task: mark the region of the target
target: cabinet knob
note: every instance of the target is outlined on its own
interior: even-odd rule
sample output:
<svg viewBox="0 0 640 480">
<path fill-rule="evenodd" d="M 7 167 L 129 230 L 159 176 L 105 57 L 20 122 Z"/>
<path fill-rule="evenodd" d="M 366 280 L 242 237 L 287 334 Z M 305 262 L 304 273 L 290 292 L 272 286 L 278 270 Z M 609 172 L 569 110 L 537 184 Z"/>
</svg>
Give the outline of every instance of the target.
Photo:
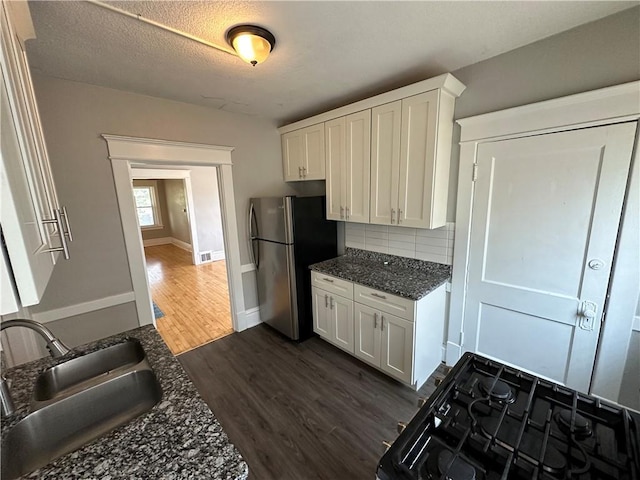
<svg viewBox="0 0 640 480">
<path fill-rule="evenodd" d="M 406 429 L 407 425 L 406 423 L 402 422 L 398 422 L 397 427 L 397 431 L 400 435 Z"/>
</svg>

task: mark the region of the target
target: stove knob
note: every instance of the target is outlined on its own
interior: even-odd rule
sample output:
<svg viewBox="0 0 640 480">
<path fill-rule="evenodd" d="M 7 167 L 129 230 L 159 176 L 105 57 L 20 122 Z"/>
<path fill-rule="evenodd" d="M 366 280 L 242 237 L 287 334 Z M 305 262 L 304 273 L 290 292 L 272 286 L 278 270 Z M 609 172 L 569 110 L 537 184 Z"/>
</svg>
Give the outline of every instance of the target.
<svg viewBox="0 0 640 480">
<path fill-rule="evenodd" d="M 418 408 L 422 408 L 426 403 L 427 399 L 423 397 L 419 397 L 417 401 L 417 404 Z"/>
<path fill-rule="evenodd" d="M 406 423 L 402 422 L 398 422 L 397 427 L 397 432 L 400 434 L 406 429 L 407 425 Z"/>
<path fill-rule="evenodd" d="M 385 451 L 386 451 L 391 447 L 391 443 L 387 441 L 382 441 L 383 446 L 385 447 Z"/>
<path fill-rule="evenodd" d="M 443 379 L 442 377 L 438 377 L 434 379 L 434 383 L 436 387 L 438 386 L 442 383 Z"/>
<path fill-rule="evenodd" d="M 448 375 L 452 369 L 453 368 L 449 366 L 445 366 L 444 369 L 445 376 L 446 375 Z"/>
</svg>

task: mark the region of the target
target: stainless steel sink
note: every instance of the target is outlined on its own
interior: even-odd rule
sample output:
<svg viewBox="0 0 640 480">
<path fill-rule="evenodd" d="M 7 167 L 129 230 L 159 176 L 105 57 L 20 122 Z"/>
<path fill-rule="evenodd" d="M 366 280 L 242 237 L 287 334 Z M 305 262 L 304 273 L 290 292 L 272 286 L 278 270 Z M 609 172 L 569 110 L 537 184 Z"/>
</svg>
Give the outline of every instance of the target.
<svg viewBox="0 0 640 480">
<path fill-rule="evenodd" d="M 55 400 L 42 404 L 14 426 L 2 440 L 1 457 L 1 478 L 5 480 L 15 478 L 46 465 L 55 459 L 74 450 L 151 409 L 162 398 L 162 390 L 152 370 L 145 368 L 122 373 L 105 381 L 86 384 L 86 375 L 75 376 L 84 386 L 81 391 L 76 391 L 77 382 L 71 386 L 75 393 L 62 396 Z M 47 390 L 55 398 L 55 388 Z M 56 383 L 59 392 L 59 387 L 65 383 Z"/>
<path fill-rule="evenodd" d="M 139 341 L 134 339 L 81 356 L 48 369 L 38 376 L 34 387 L 32 409 L 38 408 L 40 402 L 46 402 L 57 397 L 67 396 L 82 390 L 98 382 L 105 381 L 137 366 L 141 368 L 150 368 L 146 360 L 146 355 Z"/>
</svg>

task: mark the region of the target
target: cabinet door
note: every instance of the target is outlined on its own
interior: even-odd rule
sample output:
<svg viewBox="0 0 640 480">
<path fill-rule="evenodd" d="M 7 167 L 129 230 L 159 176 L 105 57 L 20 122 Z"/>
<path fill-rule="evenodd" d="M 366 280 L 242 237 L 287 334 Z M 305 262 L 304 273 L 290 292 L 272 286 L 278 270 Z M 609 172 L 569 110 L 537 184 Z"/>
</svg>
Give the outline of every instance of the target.
<svg viewBox="0 0 640 480">
<path fill-rule="evenodd" d="M 314 332 L 327 340 L 331 340 L 330 325 L 328 313 L 329 311 L 329 302 L 330 294 L 320 289 L 314 287 L 312 290 L 312 304 L 313 326 Z"/>
<path fill-rule="evenodd" d="M 303 157 L 305 149 L 304 144 L 304 134 L 303 130 L 296 130 L 282 135 L 282 152 L 283 158 L 284 180 L 287 181 L 297 181 L 302 180 L 302 173 Z"/>
<path fill-rule="evenodd" d="M 352 354 L 354 350 L 354 332 L 353 309 L 353 301 L 337 296 L 331 296 L 329 300 L 330 303 L 329 312 L 331 336 L 331 341 Z"/>
<path fill-rule="evenodd" d="M 372 108 L 371 148 L 370 223 L 375 224 L 391 224 L 396 222 L 397 215 L 400 150 L 402 100 Z M 392 208 L 394 212 L 392 223 Z"/>
<path fill-rule="evenodd" d="M 402 226 L 421 228 L 436 228 L 431 222 L 433 205 L 431 200 L 435 187 L 437 113 L 438 103 L 438 90 L 428 92 L 407 98 L 402 100 L 402 122 L 399 179 L 399 209 L 398 224 Z"/>
<path fill-rule="evenodd" d="M 381 322 L 381 362 L 380 367 L 386 372 L 398 379 L 406 383 L 411 383 L 412 378 L 413 360 L 414 323 L 389 314 L 383 313 L 380 318 Z"/>
<path fill-rule="evenodd" d="M 325 123 L 325 133 L 326 175 L 326 201 L 327 219 L 336 220 L 344 220 L 345 196 L 345 173 L 346 169 L 345 158 L 345 116 Z"/>
<path fill-rule="evenodd" d="M 379 367 L 381 362 L 381 334 L 380 315 L 378 311 L 364 305 L 354 303 L 354 331 L 355 335 L 354 344 L 354 354 L 359 358 L 375 366 Z"/>
<path fill-rule="evenodd" d="M 371 137 L 371 109 L 346 116 L 346 160 L 345 164 L 346 174 L 346 198 L 346 221 L 369 223 L 370 181 L 370 159 Z"/>
<path fill-rule="evenodd" d="M 325 151 L 324 128 L 324 123 L 320 123 L 303 129 L 304 135 L 304 153 L 301 164 L 303 180 L 318 180 L 325 179 Z"/>
</svg>

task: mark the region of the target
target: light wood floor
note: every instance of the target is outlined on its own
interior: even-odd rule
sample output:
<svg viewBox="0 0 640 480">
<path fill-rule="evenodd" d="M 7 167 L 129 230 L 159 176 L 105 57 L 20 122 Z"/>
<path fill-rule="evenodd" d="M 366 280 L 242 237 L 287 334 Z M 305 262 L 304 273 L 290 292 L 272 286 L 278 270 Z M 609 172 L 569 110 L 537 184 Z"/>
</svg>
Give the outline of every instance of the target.
<svg viewBox="0 0 640 480">
<path fill-rule="evenodd" d="M 152 298 L 165 315 L 157 321 L 158 331 L 174 355 L 180 354 L 227 335 L 233 332 L 231 321 L 226 262 L 223 260 L 196 266 L 192 264 L 191 253 L 172 245 L 145 247 L 148 274 Z"/>
</svg>

